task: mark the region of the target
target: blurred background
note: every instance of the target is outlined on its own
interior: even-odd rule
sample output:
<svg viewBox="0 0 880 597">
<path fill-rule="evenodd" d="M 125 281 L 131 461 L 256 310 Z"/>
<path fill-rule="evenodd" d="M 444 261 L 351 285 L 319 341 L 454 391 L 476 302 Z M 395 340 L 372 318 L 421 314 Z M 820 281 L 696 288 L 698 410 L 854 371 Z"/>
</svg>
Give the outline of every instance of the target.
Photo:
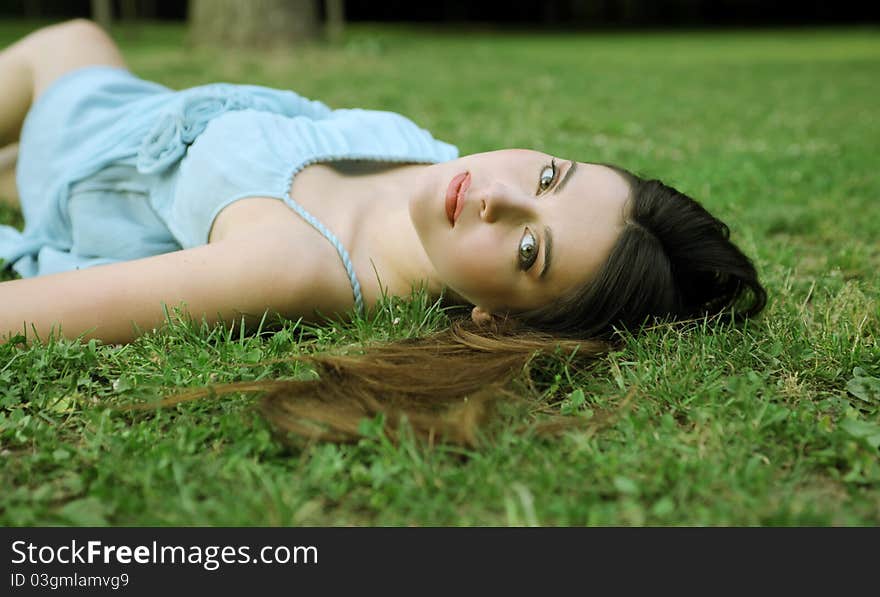
<svg viewBox="0 0 880 597">
<path fill-rule="evenodd" d="M 189 22 L 196 40 L 224 39 L 259 45 L 294 44 L 302 40 L 339 35 L 347 22 L 403 22 L 447 24 L 466 23 L 483 27 L 585 29 L 595 28 L 744 27 L 874 23 L 880 22 L 880 2 L 844 0 L 833 1 L 799 0 L 536 0 L 503 1 L 437 0 L 432 2 L 345 0 L 187 0 L 1 0 L 0 19 L 57 19 L 89 16 L 107 27 L 116 21 L 151 20 Z"/>
</svg>

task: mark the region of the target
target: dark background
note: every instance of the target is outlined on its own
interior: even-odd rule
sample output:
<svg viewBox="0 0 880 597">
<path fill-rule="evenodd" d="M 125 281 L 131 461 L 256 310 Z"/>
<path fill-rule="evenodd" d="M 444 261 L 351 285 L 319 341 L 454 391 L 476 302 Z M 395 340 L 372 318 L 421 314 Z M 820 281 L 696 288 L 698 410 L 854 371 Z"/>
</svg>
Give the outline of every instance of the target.
<svg viewBox="0 0 880 597">
<path fill-rule="evenodd" d="M 853 1 L 781 0 L 546 0 L 501 1 L 437 0 L 424 2 L 409 0 L 348 0 L 344 2 L 345 20 L 354 22 L 361 21 L 445 23 L 468 21 L 504 25 L 564 28 L 623 27 L 639 26 L 644 27 L 724 27 L 880 23 L 880 2 L 872 0 Z M 0 18 L 62 18 L 91 16 L 91 0 L 0 0 Z M 129 5 L 134 5 L 139 18 L 166 20 L 186 20 L 188 12 L 187 2 L 183 0 L 129 0 Z M 121 0 L 114 0 L 115 16 L 121 15 Z M 323 14 L 324 0 L 316 0 Z"/>
</svg>

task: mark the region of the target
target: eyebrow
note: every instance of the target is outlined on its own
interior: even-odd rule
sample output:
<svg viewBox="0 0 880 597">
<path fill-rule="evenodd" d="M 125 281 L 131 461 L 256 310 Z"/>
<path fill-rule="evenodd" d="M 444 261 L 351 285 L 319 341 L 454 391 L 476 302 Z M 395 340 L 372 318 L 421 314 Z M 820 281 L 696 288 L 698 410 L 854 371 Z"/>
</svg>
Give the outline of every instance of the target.
<svg viewBox="0 0 880 597">
<path fill-rule="evenodd" d="M 554 194 L 558 193 L 562 189 L 566 182 L 570 179 L 576 168 L 576 162 L 573 160 L 570 161 L 570 166 L 562 179 L 552 192 Z"/>
<path fill-rule="evenodd" d="M 543 279 L 545 276 L 550 266 L 552 258 L 552 234 L 551 230 L 548 226 L 544 226 L 544 260 L 542 269 L 539 275 L 539 279 Z"/>
<path fill-rule="evenodd" d="M 542 268 L 539 274 L 539 279 L 544 279 L 549 269 L 552 262 L 552 249 L 553 239 L 551 230 L 548 226 L 544 226 L 544 260 Z M 569 168 L 562 179 L 552 192 L 555 195 L 571 177 L 576 167 L 576 162 L 571 159 Z"/>
</svg>

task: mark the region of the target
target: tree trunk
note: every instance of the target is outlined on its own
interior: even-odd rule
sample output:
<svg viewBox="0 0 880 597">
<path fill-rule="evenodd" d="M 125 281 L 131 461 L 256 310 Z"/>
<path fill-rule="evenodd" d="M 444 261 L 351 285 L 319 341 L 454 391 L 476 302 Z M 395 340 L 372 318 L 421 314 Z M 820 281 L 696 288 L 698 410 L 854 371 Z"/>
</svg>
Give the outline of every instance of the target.
<svg viewBox="0 0 880 597">
<path fill-rule="evenodd" d="M 326 29 L 328 39 L 334 42 L 340 41 L 343 33 L 345 20 L 344 9 L 344 0 L 326 0 L 325 6 L 326 8 Z"/>
<path fill-rule="evenodd" d="M 93 20 L 106 30 L 109 29 L 112 24 L 113 17 L 112 4 L 111 0 L 91 0 L 91 15 Z"/>
<path fill-rule="evenodd" d="M 316 39 L 319 35 L 317 0 L 249 0 L 245 2 L 238 0 L 189 0 L 189 19 L 190 39 L 197 44 L 263 48 L 268 47 L 290 47 Z"/>
</svg>

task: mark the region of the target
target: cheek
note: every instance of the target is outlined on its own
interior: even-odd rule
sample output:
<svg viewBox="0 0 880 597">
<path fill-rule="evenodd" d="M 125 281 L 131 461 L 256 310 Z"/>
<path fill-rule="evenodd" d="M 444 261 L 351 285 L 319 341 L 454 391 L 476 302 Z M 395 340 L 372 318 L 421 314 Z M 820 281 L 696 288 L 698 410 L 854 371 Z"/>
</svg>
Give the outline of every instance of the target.
<svg viewBox="0 0 880 597">
<path fill-rule="evenodd" d="M 500 277 L 497 268 L 490 267 L 487 263 L 468 259 L 463 259 L 457 264 L 455 277 L 472 285 L 483 287 L 497 287 L 500 283 Z"/>
<path fill-rule="evenodd" d="M 504 245 L 502 240 L 489 235 L 475 235 L 456 244 L 456 249 L 449 254 L 452 278 L 458 281 L 460 285 L 486 292 L 503 292 L 509 283 L 510 271 L 510 261 L 504 259 L 505 255 L 503 249 Z"/>
</svg>

